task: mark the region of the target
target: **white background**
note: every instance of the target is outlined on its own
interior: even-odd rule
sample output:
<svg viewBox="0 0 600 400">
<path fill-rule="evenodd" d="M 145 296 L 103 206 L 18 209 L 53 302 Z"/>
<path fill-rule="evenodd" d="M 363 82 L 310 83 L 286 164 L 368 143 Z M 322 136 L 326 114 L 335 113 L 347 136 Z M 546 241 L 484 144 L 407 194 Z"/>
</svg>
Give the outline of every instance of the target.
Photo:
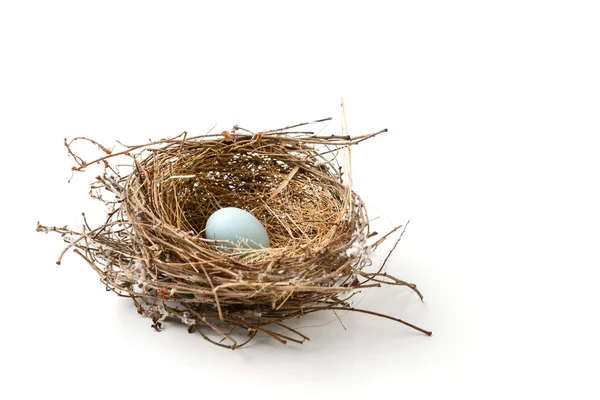
<svg viewBox="0 0 600 400">
<path fill-rule="evenodd" d="M 235 398 L 501 398 L 597 398 L 598 346 L 599 193 L 600 11 L 597 2 L 572 1 L 266 2 L 2 2 L 0 6 L 0 130 L 2 138 L 1 320 L 1 398 Z M 264 337 L 236 352 L 218 348 L 172 323 L 160 334 L 150 328 L 151 321 L 136 314 L 129 301 L 106 292 L 93 271 L 71 252 L 60 267 L 54 264 L 63 244 L 57 237 L 33 232 L 36 223 L 77 226 L 82 210 L 92 215 L 104 210 L 86 195 L 92 175 L 78 174 L 69 185 L 71 164 L 61 140 L 85 134 L 111 147 L 116 138 L 132 144 L 187 132 L 200 135 L 216 124 L 225 130 L 235 123 L 256 131 L 328 116 L 339 117 L 339 98 L 344 97 L 350 133 L 358 135 L 388 127 L 389 132 L 352 150 L 355 187 L 371 208 L 383 211 L 395 224 L 412 221 L 390 264 L 390 273 L 417 284 L 425 296 L 425 304 L 404 288 L 371 289 L 360 306 L 400 317 L 434 331 L 431 338 L 392 322 L 363 315 L 345 315 L 346 331 L 336 322 L 303 330 L 313 339 L 303 345 L 281 345 Z M 339 128 L 339 119 L 327 127 L 335 133 Z"/>
</svg>

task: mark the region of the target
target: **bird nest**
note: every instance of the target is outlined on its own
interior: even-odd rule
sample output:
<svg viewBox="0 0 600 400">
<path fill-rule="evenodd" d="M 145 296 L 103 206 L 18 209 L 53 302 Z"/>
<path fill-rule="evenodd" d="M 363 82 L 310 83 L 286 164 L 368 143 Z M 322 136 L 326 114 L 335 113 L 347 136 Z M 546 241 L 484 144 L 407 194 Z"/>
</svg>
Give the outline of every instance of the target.
<svg viewBox="0 0 600 400">
<path fill-rule="evenodd" d="M 94 228 L 85 219 L 81 230 L 38 225 L 38 231 L 57 231 L 68 244 L 59 257 L 58 264 L 68 249 L 74 249 L 99 275 L 106 289 L 132 299 L 139 313 L 152 319 L 154 328 L 161 331 L 167 318 L 179 320 L 211 342 L 223 347 L 238 348 L 249 342 L 258 333 L 266 334 L 281 342 L 302 342 L 309 339 L 285 321 L 318 311 L 343 310 L 366 313 L 394 320 L 427 334 L 431 333 L 398 318 L 354 307 L 349 300 L 360 289 L 388 284 L 408 286 L 422 298 L 415 286 L 383 272 L 390 253 L 376 271 L 368 272 L 374 250 L 401 226 L 380 237 L 370 230 L 365 204 L 345 180 L 340 155 L 349 147 L 386 131 L 360 136 L 320 136 L 298 128 L 327 119 L 256 133 L 236 126 L 230 131 L 189 138 L 185 132 L 176 137 L 134 146 L 123 145 L 123 151 L 110 150 L 91 139 L 76 138 L 64 144 L 77 164 L 72 170 L 80 171 L 99 163 L 104 169 L 92 185 L 90 195 L 108 206 L 108 215 L 104 223 Z M 248 211 L 262 223 L 269 235 L 272 246 L 258 249 L 219 247 L 205 237 L 206 222 L 211 214 L 225 207 L 235 207 Z M 82 141 L 91 142 L 105 154 L 88 163 L 74 152 L 73 144 Z M 114 161 L 123 157 L 129 158 L 129 170 Z"/>
</svg>

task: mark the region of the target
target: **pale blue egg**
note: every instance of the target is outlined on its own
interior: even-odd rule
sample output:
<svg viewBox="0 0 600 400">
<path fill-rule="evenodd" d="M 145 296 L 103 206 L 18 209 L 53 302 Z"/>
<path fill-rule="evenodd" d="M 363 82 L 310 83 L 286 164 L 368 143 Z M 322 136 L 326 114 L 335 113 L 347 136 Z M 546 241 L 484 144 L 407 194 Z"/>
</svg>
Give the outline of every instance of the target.
<svg viewBox="0 0 600 400">
<path fill-rule="evenodd" d="M 205 233 L 208 240 L 225 240 L 229 242 L 215 242 L 215 246 L 223 246 L 232 248 L 239 247 L 243 247 L 257 249 L 270 247 L 270 240 L 265 228 L 255 216 L 245 210 L 233 207 L 227 207 L 218 210 L 211 215 L 207 221 Z"/>
</svg>

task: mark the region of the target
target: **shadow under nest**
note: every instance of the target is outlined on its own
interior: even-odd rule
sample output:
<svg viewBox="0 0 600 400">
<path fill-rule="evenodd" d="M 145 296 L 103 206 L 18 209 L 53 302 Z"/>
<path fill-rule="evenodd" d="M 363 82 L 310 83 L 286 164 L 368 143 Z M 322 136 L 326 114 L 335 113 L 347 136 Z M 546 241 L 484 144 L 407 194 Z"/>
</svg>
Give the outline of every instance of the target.
<svg viewBox="0 0 600 400">
<path fill-rule="evenodd" d="M 360 289 L 388 284 L 408 286 L 422 298 L 417 287 L 383 272 L 390 254 L 376 272 L 367 272 L 373 251 L 401 226 L 382 236 L 370 231 L 365 204 L 344 180 L 340 157 L 349 147 L 385 131 L 359 136 L 321 136 L 291 129 L 310 124 L 306 123 L 256 134 L 236 126 L 232 131 L 189 138 L 187 134 L 138 146 L 125 146 L 125 150 L 116 153 L 87 138 L 77 138 L 65 144 L 78 165 L 74 170 L 80 171 L 93 164 L 104 164 L 104 172 L 92 186 L 92 196 L 110 206 L 111 210 L 104 224 L 92 229 L 85 220 L 83 231 L 38 225 L 38 231 L 57 231 L 69 244 L 58 259 L 71 247 L 96 270 L 107 289 L 132 299 L 140 314 L 153 318 L 153 327 L 160 331 L 166 318 L 175 318 L 187 325 L 189 332 L 197 332 L 214 344 L 233 349 L 242 347 L 260 331 L 283 343 L 290 341 L 301 343 L 309 338 L 287 324 L 286 320 L 323 310 L 344 310 L 366 313 L 394 320 L 427 334 L 431 333 L 398 318 L 352 307 L 348 300 Z M 225 207 L 236 207 L 248 211 L 262 223 L 270 237 L 271 247 L 264 249 L 237 248 L 224 250 L 214 246 L 204 236 L 206 221 L 216 211 Z M 107 154 L 87 163 L 72 151 L 72 144 L 81 140 L 91 142 Z M 111 161 L 121 156 L 130 158 L 132 167 L 129 173 L 123 173 Z M 218 337 L 203 330 L 210 327 Z"/>
</svg>

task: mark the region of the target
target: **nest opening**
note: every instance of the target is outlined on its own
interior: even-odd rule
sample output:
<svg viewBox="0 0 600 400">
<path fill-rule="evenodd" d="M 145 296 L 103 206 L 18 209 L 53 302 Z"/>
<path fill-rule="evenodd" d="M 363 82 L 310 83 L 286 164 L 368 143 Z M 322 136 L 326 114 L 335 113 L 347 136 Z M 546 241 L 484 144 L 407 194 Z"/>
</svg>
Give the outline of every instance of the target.
<svg viewBox="0 0 600 400">
<path fill-rule="evenodd" d="M 203 237 L 206 223 L 211 214 L 224 207 L 235 207 L 251 212 L 265 227 L 271 240 L 271 247 L 293 249 L 309 246 L 316 247 L 322 246 L 327 232 L 333 224 L 338 223 L 344 210 L 344 197 L 346 189 L 324 164 L 310 165 L 299 155 L 277 146 L 272 145 L 265 149 L 258 149 L 251 140 L 230 150 L 227 146 L 214 149 L 199 158 L 197 154 L 207 150 L 202 143 L 193 143 L 175 154 L 163 155 L 155 154 L 152 160 L 148 160 L 148 169 L 154 176 L 141 185 L 158 184 L 160 195 L 160 206 L 152 210 L 159 219 L 184 231 L 191 231 Z M 137 171 L 138 178 L 145 174 Z"/>
</svg>

